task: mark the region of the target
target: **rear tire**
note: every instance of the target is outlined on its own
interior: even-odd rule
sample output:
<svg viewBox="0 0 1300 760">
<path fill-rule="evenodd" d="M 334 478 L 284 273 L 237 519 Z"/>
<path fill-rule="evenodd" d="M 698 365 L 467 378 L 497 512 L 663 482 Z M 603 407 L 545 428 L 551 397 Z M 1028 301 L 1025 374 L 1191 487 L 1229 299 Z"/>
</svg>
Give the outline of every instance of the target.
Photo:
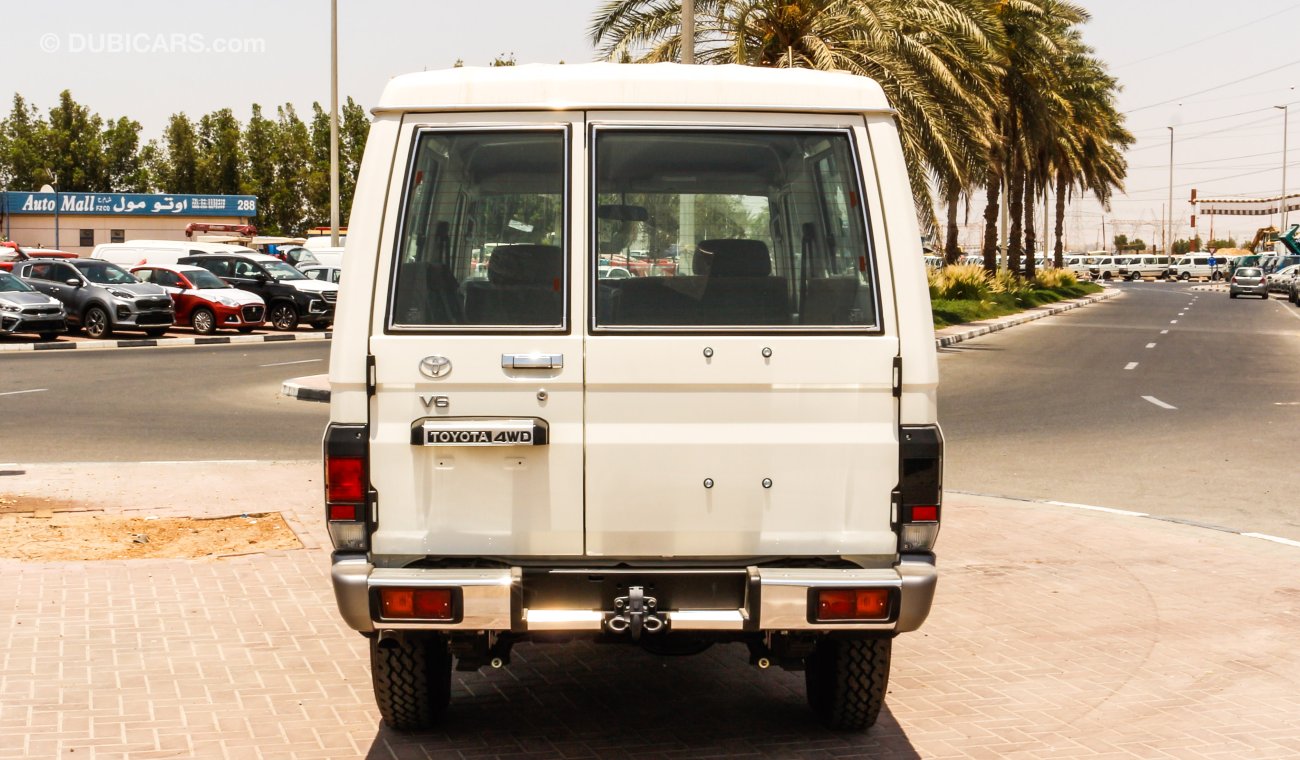
<svg viewBox="0 0 1300 760">
<path fill-rule="evenodd" d="M 805 675 L 808 701 L 813 711 L 827 727 L 837 730 L 863 731 L 874 725 L 884 704 L 888 683 L 892 646 L 892 638 L 874 639 L 823 639 L 817 643 L 814 654 L 807 659 Z"/>
<path fill-rule="evenodd" d="M 434 726 L 449 704 L 452 659 L 447 637 L 440 634 L 400 634 L 381 641 L 376 637 L 370 639 L 372 681 L 377 705 L 382 718 L 390 728 L 400 731 L 424 730 Z"/>
<path fill-rule="evenodd" d="M 168 328 L 149 328 L 145 329 L 145 333 L 151 337 L 160 337 L 166 334 Z"/>
</svg>

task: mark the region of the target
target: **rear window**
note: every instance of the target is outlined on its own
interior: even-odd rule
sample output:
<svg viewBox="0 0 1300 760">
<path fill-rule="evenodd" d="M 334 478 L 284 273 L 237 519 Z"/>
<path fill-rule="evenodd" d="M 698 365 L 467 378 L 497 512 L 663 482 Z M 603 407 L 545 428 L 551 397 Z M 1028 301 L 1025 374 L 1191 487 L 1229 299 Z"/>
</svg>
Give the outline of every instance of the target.
<svg viewBox="0 0 1300 760">
<path fill-rule="evenodd" d="M 590 249 L 597 265 L 626 269 L 631 277 L 599 279 L 593 286 L 593 330 L 772 330 L 877 329 L 879 325 L 874 266 L 856 157 L 848 131 L 739 131 L 606 128 L 593 130 L 593 199 Z"/>
<path fill-rule="evenodd" d="M 390 297 L 389 328 L 558 330 L 566 327 L 566 130 L 544 129 L 458 131 L 429 129 L 418 132 L 409 170 Z"/>
<path fill-rule="evenodd" d="M 1252 268 L 1248 267 L 1246 268 L 1239 268 L 1236 274 L 1240 277 L 1258 277 L 1262 276 L 1262 270 L 1258 268 Z"/>
</svg>

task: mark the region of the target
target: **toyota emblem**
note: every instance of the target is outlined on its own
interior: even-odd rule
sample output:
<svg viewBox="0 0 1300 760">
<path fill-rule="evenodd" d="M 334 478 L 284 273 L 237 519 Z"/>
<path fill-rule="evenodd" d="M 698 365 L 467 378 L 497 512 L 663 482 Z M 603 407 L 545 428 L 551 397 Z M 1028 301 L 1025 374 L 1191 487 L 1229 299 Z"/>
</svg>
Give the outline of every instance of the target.
<svg viewBox="0 0 1300 760">
<path fill-rule="evenodd" d="M 425 376 L 432 379 L 437 379 L 445 376 L 449 374 L 452 368 L 452 364 L 447 358 L 440 356 L 431 356 L 423 358 L 419 365 L 420 372 Z"/>
</svg>

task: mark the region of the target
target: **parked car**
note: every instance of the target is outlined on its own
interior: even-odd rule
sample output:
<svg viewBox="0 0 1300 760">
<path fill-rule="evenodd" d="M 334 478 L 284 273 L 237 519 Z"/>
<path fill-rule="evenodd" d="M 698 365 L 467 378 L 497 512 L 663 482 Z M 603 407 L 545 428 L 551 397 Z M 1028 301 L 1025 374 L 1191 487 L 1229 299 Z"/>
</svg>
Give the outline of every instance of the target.
<svg viewBox="0 0 1300 760">
<path fill-rule="evenodd" d="M 1210 265 L 1211 256 L 1207 253 L 1200 253 L 1181 257 L 1166 269 L 1166 278 L 1186 281 L 1194 277 L 1218 280 L 1223 276 L 1220 266 L 1226 267 L 1226 263 L 1221 259 L 1216 259 L 1215 267 Z"/>
<path fill-rule="evenodd" d="M 1164 276 L 1171 262 L 1170 257 L 1150 254 L 1127 257 L 1129 258 L 1119 266 L 1119 278 L 1138 281 L 1150 276 L 1160 279 Z"/>
<path fill-rule="evenodd" d="M 275 330 L 294 330 L 300 322 L 322 330 L 332 323 L 338 289 L 336 284 L 308 278 L 299 270 L 272 256 L 261 254 L 249 253 L 245 254 L 217 254 L 183 258 L 177 263 L 202 267 L 237 288 L 260 295 L 267 307 L 267 320 Z"/>
<path fill-rule="evenodd" d="M 168 294 L 156 285 L 143 283 L 124 269 L 109 262 L 93 259 L 73 259 L 65 260 L 36 258 L 18 264 L 14 272 L 35 289 L 64 303 L 69 326 L 83 329 L 91 338 L 107 338 L 117 329 L 142 330 L 152 336 L 162 335 L 174 322 L 173 304 Z"/>
<path fill-rule="evenodd" d="M 340 267 L 320 265 L 314 265 L 299 266 L 300 271 L 309 278 L 337 284 L 340 280 L 342 271 Z"/>
<path fill-rule="evenodd" d="M 1269 292 L 1282 292 L 1284 293 L 1289 291 L 1291 282 L 1300 270 L 1300 264 L 1292 264 L 1287 266 L 1266 274 L 1265 277 L 1268 287 Z"/>
<path fill-rule="evenodd" d="M 598 279 L 630 279 L 633 275 L 629 270 L 621 266 L 603 265 L 598 267 Z"/>
<path fill-rule="evenodd" d="M 322 247 L 312 248 L 308 249 L 318 264 L 330 266 L 342 267 L 345 247 L 334 247 L 324 246 Z"/>
<path fill-rule="evenodd" d="M 55 249 L 24 248 L 15 244 L 7 243 L 0 247 L 0 271 L 13 271 L 14 266 L 19 262 L 28 260 L 35 257 L 44 258 L 62 258 L 71 259 L 78 258 L 78 254 Z"/>
<path fill-rule="evenodd" d="M 125 268 L 148 265 L 174 265 L 182 258 L 195 255 L 226 253 L 256 253 L 246 246 L 224 243 L 218 243 L 140 239 L 119 243 L 103 243 L 94 247 L 90 258 L 112 262 Z"/>
<path fill-rule="evenodd" d="M 142 281 L 158 285 L 171 296 L 174 304 L 176 325 L 191 326 L 196 333 L 207 335 L 221 328 L 232 328 L 244 333 L 250 332 L 264 323 L 266 314 L 265 303 L 257 294 L 235 288 L 204 268 L 190 265 L 148 266 L 134 268 L 130 272 Z"/>
<path fill-rule="evenodd" d="M 60 301 L 37 291 L 25 282 L 7 271 L 0 271 L 0 335 L 11 335 L 17 333 L 36 333 L 42 340 L 49 341 L 66 331 L 65 308 Z"/>
<path fill-rule="evenodd" d="M 1110 256 L 1093 258 L 1088 266 L 1088 272 L 1091 279 L 1109 281 L 1115 278 L 1119 271 L 1116 257 Z"/>
<path fill-rule="evenodd" d="M 303 268 L 307 266 L 320 265 L 320 261 L 310 250 L 300 245 L 295 246 L 278 246 L 276 252 L 271 255 L 284 261 L 297 268 Z"/>
<path fill-rule="evenodd" d="M 324 438 L 323 516 L 333 545 L 331 583 L 343 621 L 365 635 L 378 710 L 389 730 L 428 730 L 448 705 L 453 671 L 508 664 L 513 643 L 580 638 L 663 653 L 699 653 L 713 642 L 745 642 L 753 662 L 801 671 L 812 711 L 831 729 L 866 730 L 886 700 L 893 639 L 923 625 L 939 578 L 933 547 L 940 529 L 943 439 L 937 420 L 938 366 L 913 196 L 893 112 L 878 84 L 865 77 L 809 70 L 727 66 L 534 65 L 515 69 L 457 68 L 392 78 L 378 104 L 351 206 L 352 238 L 344 290 L 354 317 L 331 345 L 330 423 Z M 677 210 L 705 191 L 773 210 L 781 219 L 696 227 L 676 260 L 642 258 L 630 246 L 645 229 L 686 233 Z M 489 256 L 486 280 L 468 280 L 475 248 L 509 208 L 538 210 Z M 621 280 L 591 277 L 607 253 L 610 265 L 649 264 Z M 538 111 L 535 93 L 544 91 L 551 110 Z"/>
<path fill-rule="evenodd" d="M 1266 277 L 1260 267 L 1242 267 L 1237 270 L 1230 281 L 1229 297 L 1235 299 L 1240 295 L 1257 295 L 1264 299 L 1269 299 L 1269 289 Z"/>
</svg>

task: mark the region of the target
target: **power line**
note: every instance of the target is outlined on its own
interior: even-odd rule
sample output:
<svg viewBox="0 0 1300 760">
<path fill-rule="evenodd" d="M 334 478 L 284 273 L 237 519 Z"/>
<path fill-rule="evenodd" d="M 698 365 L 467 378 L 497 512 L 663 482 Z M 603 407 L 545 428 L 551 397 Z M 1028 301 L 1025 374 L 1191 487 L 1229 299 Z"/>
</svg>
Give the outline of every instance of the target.
<svg viewBox="0 0 1300 760">
<path fill-rule="evenodd" d="M 1115 69 L 1120 69 L 1145 62 L 1213 40 L 1220 40 L 1226 35 L 1254 25 L 1294 10 L 1298 7 L 1294 5 L 1287 8 L 1232 28 L 1220 31 L 1208 36 L 1144 58 L 1118 65 Z"/>
<path fill-rule="evenodd" d="M 1125 115 L 1190 98 L 1195 96 L 1227 87 L 1300 64 L 1300 60 L 1295 60 L 1276 67 L 1259 72 L 1225 83 L 1191 93 L 1161 101 L 1125 111 Z"/>
<path fill-rule="evenodd" d="M 1216 159 L 1208 159 L 1199 161 L 1177 162 L 1177 168 L 1183 168 L 1202 164 L 1215 163 L 1268 156 L 1275 156 L 1279 151 L 1270 151 L 1268 152 L 1227 157 Z M 1133 166 L 1126 167 L 1131 171 L 1135 170 L 1156 169 L 1168 169 L 1168 163 Z"/>
</svg>

